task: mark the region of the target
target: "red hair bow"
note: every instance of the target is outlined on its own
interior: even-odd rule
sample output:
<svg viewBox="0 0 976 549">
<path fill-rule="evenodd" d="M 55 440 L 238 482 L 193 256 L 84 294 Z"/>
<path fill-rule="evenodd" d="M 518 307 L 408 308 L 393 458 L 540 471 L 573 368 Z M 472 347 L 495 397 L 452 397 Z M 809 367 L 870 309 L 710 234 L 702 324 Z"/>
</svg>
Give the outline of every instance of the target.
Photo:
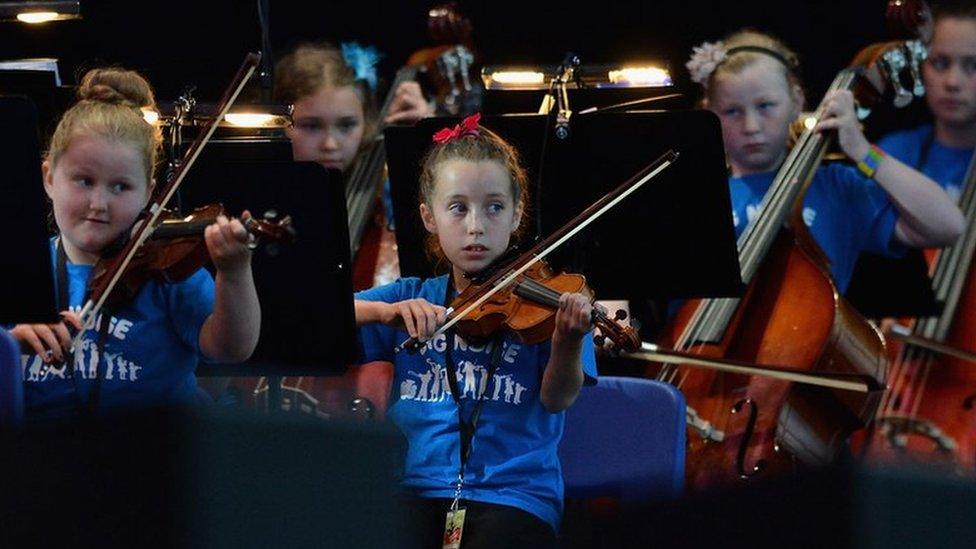
<svg viewBox="0 0 976 549">
<path fill-rule="evenodd" d="M 476 113 L 464 119 L 464 120 L 452 128 L 446 128 L 442 129 L 433 135 L 433 141 L 439 144 L 443 144 L 455 139 L 470 135 L 478 137 L 480 133 L 478 128 L 481 116 L 480 113 Z"/>
</svg>

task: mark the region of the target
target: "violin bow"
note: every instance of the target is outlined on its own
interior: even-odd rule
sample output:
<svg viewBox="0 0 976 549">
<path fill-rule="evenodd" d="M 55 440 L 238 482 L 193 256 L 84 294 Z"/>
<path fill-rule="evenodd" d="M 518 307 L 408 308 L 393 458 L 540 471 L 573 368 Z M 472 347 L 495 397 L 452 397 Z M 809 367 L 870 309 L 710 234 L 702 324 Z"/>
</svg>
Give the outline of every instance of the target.
<svg viewBox="0 0 976 549">
<path fill-rule="evenodd" d="M 449 320 L 432 335 L 432 339 L 446 331 L 498 292 L 509 286 L 521 275 L 535 264 L 618 204 L 676 161 L 679 156 L 677 151 L 671 148 L 637 174 L 597 201 L 545 239 L 536 244 L 510 263 L 510 265 L 522 265 L 513 271 L 501 268 L 482 285 L 487 289 L 470 304 L 455 315 L 453 309 L 448 309 Z M 416 349 L 420 342 L 415 338 L 410 338 L 396 347 L 393 352 L 399 352 L 405 349 Z"/>
<path fill-rule="evenodd" d="M 621 356 L 654 362 L 675 363 L 687 366 L 711 369 L 734 374 L 755 375 L 827 388 L 863 393 L 870 393 L 885 389 L 878 381 L 867 375 L 819 372 L 811 373 L 795 370 L 781 366 L 770 366 L 726 359 L 708 357 L 666 348 L 647 342 L 642 342 L 641 350 L 633 352 L 622 352 Z"/>
</svg>

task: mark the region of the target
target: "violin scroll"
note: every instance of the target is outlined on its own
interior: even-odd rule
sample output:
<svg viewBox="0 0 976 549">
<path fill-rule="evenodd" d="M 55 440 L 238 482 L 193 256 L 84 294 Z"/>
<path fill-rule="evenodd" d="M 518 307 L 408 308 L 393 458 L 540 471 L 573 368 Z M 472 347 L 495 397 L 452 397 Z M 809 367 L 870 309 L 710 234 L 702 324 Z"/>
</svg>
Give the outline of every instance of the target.
<svg viewBox="0 0 976 549">
<path fill-rule="evenodd" d="M 593 338 L 596 345 L 602 347 L 607 347 L 611 353 L 616 354 L 622 351 L 629 352 L 635 352 L 639 350 L 642 342 L 633 321 L 628 325 L 623 323 L 627 318 L 627 313 L 619 308 L 611 319 L 602 309 L 594 306 L 593 315 L 593 324 L 600 330 L 600 334 Z"/>
<path fill-rule="evenodd" d="M 246 230 L 254 237 L 248 246 L 253 249 L 263 242 L 267 242 L 269 255 L 274 256 L 278 254 L 278 243 L 293 243 L 297 235 L 292 219 L 289 214 L 282 217 L 274 210 L 268 210 L 263 215 L 263 220 L 257 220 L 252 215 L 243 220 L 243 224 Z"/>
</svg>

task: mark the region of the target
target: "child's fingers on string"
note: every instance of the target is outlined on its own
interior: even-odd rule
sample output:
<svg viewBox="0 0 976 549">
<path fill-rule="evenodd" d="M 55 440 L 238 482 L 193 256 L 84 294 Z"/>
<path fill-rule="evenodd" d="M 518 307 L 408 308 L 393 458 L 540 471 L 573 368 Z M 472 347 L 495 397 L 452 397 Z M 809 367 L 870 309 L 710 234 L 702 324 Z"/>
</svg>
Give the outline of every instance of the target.
<svg viewBox="0 0 976 549">
<path fill-rule="evenodd" d="M 228 243 L 218 222 L 207 227 L 205 234 L 205 237 L 208 243 L 212 246 L 211 251 L 221 251 L 227 247 Z"/>
<path fill-rule="evenodd" d="M 224 228 L 230 241 L 235 241 L 241 244 L 246 244 L 249 239 L 249 234 L 242 223 L 237 219 L 232 219 Z"/>
<path fill-rule="evenodd" d="M 837 129 L 840 125 L 840 119 L 834 117 L 823 119 L 817 124 L 816 129 L 819 133 L 827 130 Z"/>
</svg>

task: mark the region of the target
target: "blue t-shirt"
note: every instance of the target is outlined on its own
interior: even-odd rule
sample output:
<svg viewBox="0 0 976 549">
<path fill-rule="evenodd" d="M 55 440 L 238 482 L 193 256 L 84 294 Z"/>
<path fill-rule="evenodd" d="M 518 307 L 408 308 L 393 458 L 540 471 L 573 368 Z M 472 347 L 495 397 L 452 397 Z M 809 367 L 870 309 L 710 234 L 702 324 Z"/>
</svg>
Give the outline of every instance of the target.
<svg viewBox="0 0 976 549">
<path fill-rule="evenodd" d="M 201 269 L 182 282 L 166 284 L 150 281 L 139 292 L 133 301 L 111 312 L 109 319 L 102 313 L 94 329 L 87 330 L 73 357 L 73 364 L 78 390 L 76 395 L 75 384 L 67 375 L 67 368 L 51 369 L 34 353 L 23 358 L 26 410 L 29 421 L 76 415 L 79 405 L 86 405 L 92 390 L 96 364 L 101 378 L 98 401 L 98 412 L 135 408 L 191 404 L 196 397 L 197 387 L 194 373 L 199 357 L 199 335 L 203 324 L 212 311 L 214 303 L 214 280 L 206 270 Z M 93 266 L 68 263 L 66 267 L 70 310 L 78 312 L 83 305 L 85 286 L 93 271 Z M 97 345 L 101 323 L 109 321 L 104 356 Z M 52 260 L 56 266 L 55 248 L 52 240 Z"/>
<path fill-rule="evenodd" d="M 543 373 L 549 357 L 550 343 L 525 345 L 506 335 L 499 365 L 491 379 L 487 379 L 491 345 L 473 346 L 457 336 L 451 352 L 456 365 L 458 385 L 465 418 L 469 418 L 477 394 L 482 393 L 485 399 L 466 468 L 462 499 L 513 506 L 534 514 L 548 523 L 557 531 L 563 504 L 563 482 L 556 448 L 563 431 L 564 413 L 549 413 L 539 399 Z M 453 498 L 460 463 L 459 450 L 460 443 L 457 406 L 451 395 L 445 364 L 446 336 L 438 336 L 417 353 L 401 352 L 394 355 L 395 346 L 408 338 L 407 333 L 381 324 L 361 326 L 360 332 L 366 361 L 388 361 L 396 364 L 388 415 L 407 437 L 408 445 L 403 477 L 404 486 L 421 497 Z M 391 303 L 414 298 L 423 298 L 432 303 L 443 304 L 448 280 L 447 275 L 422 281 L 417 278 L 408 278 L 356 294 L 356 299 Z M 582 366 L 587 383 L 595 383 L 597 373 L 592 336 L 586 335 L 582 351 Z"/>
<path fill-rule="evenodd" d="M 917 169 L 938 183 L 957 205 L 962 192 L 962 183 L 974 152 L 973 148 L 960 149 L 947 147 L 941 144 L 933 138 L 933 128 L 931 124 L 912 129 L 892 133 L 879 140 L 878 145 L 886 152 L 906 164 Z M 921 158 L 927 143 L 928 153 L 923 163 Z"/>
<path fill-rule="evenodd" d="M 830 164 L 819 168 L 805 195 L 802 216 L 812 235 L 830 260 L 831 273 L 838 292 L 843 293 L 849 284 L 859 254 L 864 251 L 895 257 L 904 251 L 894 240 L 894 229 L 899 215 L 883 190 L 874 182 L 865 178 L 853 167 L 839 164 Z M 737 238 L 758 215 L 763 198 L 775 178 L 775 171 L 741 177 L 731 177 L 729 181 L 734 221 Z"/>
</svg>

